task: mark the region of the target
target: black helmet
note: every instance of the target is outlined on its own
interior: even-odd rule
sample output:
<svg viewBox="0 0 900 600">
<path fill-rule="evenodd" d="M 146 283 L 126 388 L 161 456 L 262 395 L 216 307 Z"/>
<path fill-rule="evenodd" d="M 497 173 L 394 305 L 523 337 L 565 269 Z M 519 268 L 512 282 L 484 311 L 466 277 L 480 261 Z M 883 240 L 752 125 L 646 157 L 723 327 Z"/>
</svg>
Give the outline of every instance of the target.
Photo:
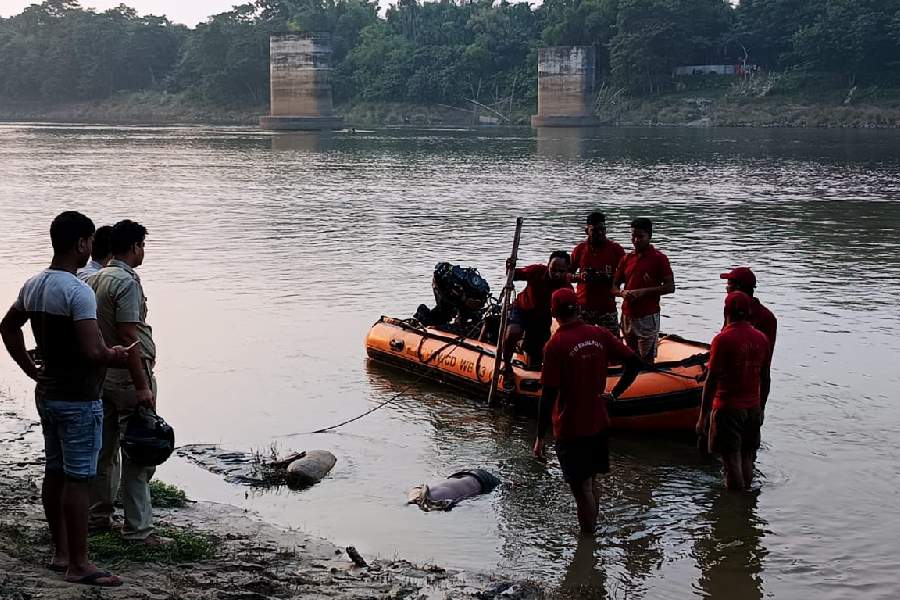
<svg viewBox="0 0 900 600">
<path fill-rule="evenodd" d="M 148 410 L 141 409 L 132 414 L 127 421 L 125 431 L 121 441 L 121 447 L 126 456 L 135 464 L 141 466 L 156 466 L 165 462 L 174 450 L 174 430 L 159 416 Z"/>
</svg>

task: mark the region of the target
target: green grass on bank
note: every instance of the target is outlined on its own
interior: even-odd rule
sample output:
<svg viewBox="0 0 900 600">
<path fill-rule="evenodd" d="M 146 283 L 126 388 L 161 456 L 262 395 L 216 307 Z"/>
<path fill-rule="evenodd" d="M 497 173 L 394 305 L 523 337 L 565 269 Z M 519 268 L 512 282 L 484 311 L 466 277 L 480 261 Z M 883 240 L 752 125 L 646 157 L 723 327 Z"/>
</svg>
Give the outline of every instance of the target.
<svg viewBox="0 0 900 600">
<path fill-rule="evenodd" d="M 174 539 L 174 543 L 166 546 L 149 546 L 124 540 L 118 532 L 106 532 L 94 535 L 89 538 L 89 553 L 92 558 L 109 563 L 131 562 L 138 563 L 154 562 L 163 563 L 173 563 L 192 562 L 216 557 L 217 540 L 213 536 L 193 530 L 170 527 L 160 527 L 155 530 L 158 535 Z"/>
<path fill-rule="evenodd" d="M 189 501 L 184 491 L 172 485 L 157 480 L 153 480 L 149 483 L 152 506 L 158 508 L 183 508 Z"/>
</svg>

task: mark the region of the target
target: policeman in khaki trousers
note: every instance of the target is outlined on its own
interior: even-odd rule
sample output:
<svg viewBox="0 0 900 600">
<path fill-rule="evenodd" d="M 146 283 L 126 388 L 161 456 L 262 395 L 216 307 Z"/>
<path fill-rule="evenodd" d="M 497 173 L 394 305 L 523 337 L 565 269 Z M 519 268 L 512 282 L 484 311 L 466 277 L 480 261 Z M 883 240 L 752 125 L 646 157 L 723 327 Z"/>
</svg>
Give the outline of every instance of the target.
<svg viewBox="0 0 900 600">
<path fill-rule="evenodd" d="M 140 279 L 135 271 L 144 261 L 144 247 L 147 231 L 142 225 L 125 219 L 114 225 L 111 234 L 111 248 L 113 257 L 105 268 L 87 280 L 96 293 L 98 321 L 105 341 L 127 346 L 137 342 L 137 348 L 131 352 L 127 369 L 109 369 L 103 389 L 104 419 L 102 448 L 91 500 L 91 526 L 100 529 L 111 529 L 115 500 L 121 482 L 125 521 L 122 534 L 125 539 L 150 545 L 164 545 L 173 541 L 154 534 L 149 483 L 156 469 L 132 464 L 124 454 L 120 460 L 120 440 L 129 416 L 138 409 L 155 411 L 157 388 L 153 370 L 156 354 L 151 327 L 146 323 L 147 307 Z"/>
</svg>

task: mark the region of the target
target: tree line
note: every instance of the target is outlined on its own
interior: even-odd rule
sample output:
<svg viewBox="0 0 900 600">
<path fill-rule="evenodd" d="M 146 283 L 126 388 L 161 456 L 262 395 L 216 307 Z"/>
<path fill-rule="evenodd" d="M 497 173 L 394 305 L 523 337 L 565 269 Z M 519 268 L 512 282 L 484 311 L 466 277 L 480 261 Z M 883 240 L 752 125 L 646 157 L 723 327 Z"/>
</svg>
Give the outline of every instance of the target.
<svg viewBox="0 0 900 600">
<path fill-rule="evenodd" d="M 147 90 L 188 93 L 213 104 L 262 103 L 268 99 L 268 39 L 271 32 L 332 31 L 335 100 L 458 104 L 472 98 L 484 103 L 535 104 L 537 49 L 549 45 L 594 45 L 597 51 L 597 73 L 603 84 L 636 96 L 664 92 L 673 88 L 672 68 L 679 65 L 725 64 L 755 65 L 763 72 L 788 72 L 836 87 L 860 85 L 892 86 L 900 83 L 900 0 L 741 0 L 735 5 L 726 0 L 546 0 L 538 6 L 501 0 L 398 0 L 380 16 L 376 0 L 255 0 L 214 16 L 192 29 L 157 16 L 141 15 L 124 4 L 103 12 L 85 9 L 73 0 L 44 0 L 9 18 L 0 18 L 0 98 L 57 101 L 105 98 L 120 92 Z"/>
</svg>

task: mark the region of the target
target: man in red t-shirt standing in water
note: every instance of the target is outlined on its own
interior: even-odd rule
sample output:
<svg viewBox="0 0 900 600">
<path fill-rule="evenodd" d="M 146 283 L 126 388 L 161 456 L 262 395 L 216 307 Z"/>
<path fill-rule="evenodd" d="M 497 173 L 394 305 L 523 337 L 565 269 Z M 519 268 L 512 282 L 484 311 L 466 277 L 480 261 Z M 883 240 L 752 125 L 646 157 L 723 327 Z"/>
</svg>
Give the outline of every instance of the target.
<svg viewBox="0 0 900 600">
<path fill-rule="evenodd" d="M 571 270 L 578 273 L 579 282 L 577 288 L 582 320 L 589 324 L 605 327 L 615 335 L 619 336 L 619 323 L 615 298 L 612 293 L 612 280 L 621 259 L 626 255 L 621 245 L 607 238 L 606 218 L 603 212 L 595 211 L 588 215 L 585 231 L 587 239 L 576 246 L 572 251 Z"/>
<path fill-rule="evenodd" d="M 608 438 L 609 419 L 606 407 L 607 401 L 615 401 L 634 381 L 641 367 L 640 359 L 606 329 L 586 324 L 578 316 L 578 297 L 568 288 L 555 291 L 552 296 L 552 312 L 560 326 L 546 345 L 541 379 L 543 388 L 538 410 L 538 429 L 533 451 L 538 459 L 544 460 L 544 438 L 552 419 L 557 455 L 565 478 L 575 498 L 580 529 L 583 534 L 592 535 L 596 526 L 599 502 L 599 475 L 609 471 Z M 623 365 L 624 370 L 618 382 L 610 394 L 605 394 L 607 370 L 609 362 Z"/>
<path fill-rule="evenodd" d="M 742 292 L 728 293 L 725 302 L 726 326 L 712 341 L 707 379 L 703 391 L 701 410 L 696 429 L 699 436 L 709 435 L 709 451 L 721 454 L 728 490 L 747 490 L 751 485 L 756 454 L 760 444 L 760 430 L 770 387 L 770 370 L 771 352 L 769 339 L 749 322 L 752 304 L 750 297 Z"/>
<path fill-rule="evenodd" d="M 777 320 L 773 313 L 767 308 L 754 296 L 757 280 L 755 275 L 749 267 L 737 267 L 726 273 L 720 274 L 720 278 L 726 280 L 726 293 L 740 291 L 748 295 L 751 300 L 751 307 L 749 321 L 754 327 L 764 333 L 769 339 L 771 352 L 774 353 L 774 349 L 777 331 Z"/>
<path fill-rule="evenodd" d="M 660 296 L 675 292 L 674 277 L 667 257 L 651 244 L 652 232 L 652 222 L 646 218 L 636 218 L 631 222 L 632 242 L 635 249 L 624 257 L 618 266 L 613 282 L 613 294 L 623 297 L 622 312 L 622 334 L 628 346 L 637 352 L 642 361 L 649 365 L 655 361 L 660 327 Z M 624 283 L 624 289 L 619 289 Z"/>
<path fill-rule="evenodd" d="M 564 251 L 553 251 L 547 265 L 535 264 L 515 269 L 514 280 L 527 282 L 526 286 L 517 296 L 510 309 L 504 341 L 502 360 L 505 366 L 503 372 L 503 388 L 510 392 L 515 386 L 511 361 L 516 346 L 521 339 L 528 361 L 528 369 L 540 369 L 544 345 L 550 337 L 552 320 L 551 313 L 551 296 L 554 291 L 561 288 L 571 289 L 570 281 L 572 277 L 569 272 L 570 260 L 568 253 Z"/>
</svg>

